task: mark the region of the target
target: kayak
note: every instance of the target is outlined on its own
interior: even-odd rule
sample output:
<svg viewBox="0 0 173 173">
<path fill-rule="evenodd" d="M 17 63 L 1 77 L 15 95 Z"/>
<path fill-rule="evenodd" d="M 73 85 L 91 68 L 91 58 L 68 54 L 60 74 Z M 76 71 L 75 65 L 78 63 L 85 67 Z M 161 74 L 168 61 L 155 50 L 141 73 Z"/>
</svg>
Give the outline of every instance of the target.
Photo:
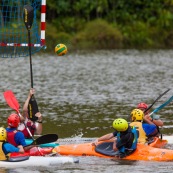
<svg viewBox="0 0 173 173">
<path fill-rule="evenodd" d="M 171 140 L 169 139 L 171 138 L 167 138 L 163 137 L 165 138 L 163 139 L 157 137 L 154 137 L 152 141 L 149 144 L 150 146 L 158 148 L 162 148 L 165 147 L 166 143 L 167 145 L 168 143 L 168 139 Z M 65 142 L 63 141 L 68 142 L 68 141 L 70 142 L 74 141 L 78 142 L 82 142 L 80 141 L 85 142 L 85 141 L 88 142 L 86 141 L 90 142 L 94 140 L 90 138 L 75 139 L 69 138 L 71 139 L 61 139 L 57 141 L 61 142 Z M 39 145 L 39 147 L 44 148 L 54 147 L 59 146 L 59 143 L 57 142 L 51 142 L 53 143 L 48 143 Z M 25 139 L 26 144 L 29 145 L 34 141 L 31 139 Z M 173 142 L 173 136 L 172 138 L 172 144 Z M 169 137 L 168 135 L 167 137 Z M 169 140 L 169 144 L 170 142 Z"/>
<path fill-rule="evenodd" d="M 34 147 L 29 150 L 30 151 L 25 152 L 25 154 L 28 154 L 30 156 L 42 156 L 49 155 L 53 153 L 53 148 L 55 148 L 60 145 L 56 143 L 48 143 L 46 144 L 40 145 L 40 147 Z M 156 137 L 154 138 L 153 138 L 152 142 L 151 140 L 149 146 L 157 148 L 161 148 L 165 147 L 166 143 L 167 145 L 167 140 L 164 140 Z M 27 138 L 27 144 L 31 144 L 32 143 L 32 139 L 30 139 L 28 140 Z M 47 147 L 50 146 L 52 147 Z M 112 141 L 113 143 L 113 140 Z"/>
<path fill-rule="evenodd" d="M 173 144 L 173 136 L 164 136 L 163 138 L 168 141 L 168 144 Z"/>
<path fill-rule="evenodd" d="M 40 167 L 57 166 L 57 164 L 72 163 L 77 163 L 80 161 L 76 158 L 66 156 L 50 157 L 34 156 L 28 156 L 30 157 L 24 156 L 23 160 L 18 157 L 17 158 L 10 161 L 0 161 L 0 167 L 6 168 L 10 168 L 25 167 L 38 167 L 38 166 Z"/>
<path fill-rule="evenodd" d="M 96 156 L 106 158 L 113 158 L 118 159 L 115 155 L 115 154 L 112 147 L 113 142 L 106 141 L 108 142 L 100 142 L 98 146 L 92 145 L 92 143 L 72 144 L 66 145 L 62 145 L 58 146 L 53 149 L 53 152 L 59 153 L 61 155 L 83 156 Z M 148 160 L 155 161 L 172 161 L 173 159 L 173 150 L 157 148 L 149 146 L 150 145 L 139 144 L 138 142 L 137 147 L 137 149 L 130 155 L 123 158 L 121 159 L 130 160 L 137 160 L 150 161 Z M 100 145 L 102 146 L 100 150 Z M 97 150 L 98 148 L 99 150 L 99 151 Z"/>
<path fill-rule="evenodd" d="M 168 144 L 168 140 L 164 138 L 165 139 L 157 138 L 159 137 L 154 137 L 152 141 L 151 139 L 151 141 L 148 145 L 152 147 L 159 148 L 163 148 Z"/>
<path fill-rule="evenodd" d="M 34 147 L 29 150 L 24 153 L 27 154 L 30 156 L 43 156 L 48 155 L 52 153 L 53 147 L 43 147 L 45 148 L 38 147 Z"/>
</svg>

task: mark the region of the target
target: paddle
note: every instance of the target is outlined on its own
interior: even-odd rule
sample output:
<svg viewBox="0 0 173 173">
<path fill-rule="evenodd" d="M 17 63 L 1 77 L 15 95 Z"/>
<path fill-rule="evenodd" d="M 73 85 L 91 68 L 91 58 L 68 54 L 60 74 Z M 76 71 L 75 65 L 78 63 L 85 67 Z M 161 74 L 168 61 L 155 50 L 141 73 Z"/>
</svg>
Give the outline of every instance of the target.
<svg viewBox="0 0 173 173">
<path fill-rule="evenodd" d="M 29 49 L 30 63 L 30 68 L 31 84 L 31 88 L 33 88 L 33 74 L 32 65 L 31 48 L 31 40 L 30 31 L 32 26 L 34 15 L 34 9 L 33 7 L 29 5 L 26 5 L 24 6 L 23 17 L 26 28 L 28 32 L 28 45 Z M 28 112 L 28 118 L 32 120 L 33 121 L 37 121 L 38 119 L 39 118 L 34 115 L 38 112 L 39 112 L 37 103 L 35 99 L 34 95 L 32 95 L 30 101 L 29 99 Z"/>
<path fill-rule="evenodd" d="M 30 63 L 30 67 L 31 83 L 31 88 L 33 88 L 33 77 L 32 64 L 31 49 L 31 42 L 30 31 L 32 26 L 34 15 L 34 9 L 33 7 L 29 5 L 26 5 L 24 6 L 23 17 L 26 28 L 28 32 L 28 45 L 29 49 Z"/>
<path fill-rule="evenodd" d="M 7 103 L 12 109 L 16 111 L 20 118 L 22 116 L 19 111 L 20 106 L 17 99 L 16 98 L 14 94 L 11 90 L 8 90 L 3 93 L 5 99 Z M 26 125 L 24 121 L 23 123 L 29 134 L 32 139 L 34 140 L 34 139 L 30 131 Z"/>
<path fill-rule="evenodd" d="M 173 100 L 173 96 L 172 96 L 168 99 L 170 100 L 168 100 L 164 103 L 158 107 L 153 111 L 149 114 L 150 116 L 155 113 L 162 109 L 163 108 L 167 105 Z"/>
<path fill-rule="evenodd" d="M 38 145 L 50 143 L 55 142 L 58 140 L 58 135 L 56 134 L 45 134 L 47 135 L 43 135 L 34 140 L 33 141 L 32 143 L 26 146 L 26 147 L 32 145 Z"/>
<path fill-rule="evenodd" d="M 155 103 L 164 95 L 171 89 L 167 89 L 167 90 L 157 97 L 155 101 L 143 112 L 145 113 L 152 108 Z"/>
<path fill-rule="evenodd" d="M 28 117 L 31 121 L 35 121 L 34 122 L 38 120 L 38 119 L 39 118 L 34 115 L 39 112 L 38 106 L 35 98 L 34 95 L 32 95 L 29 101 L 28 108 Z"/>
</svg>

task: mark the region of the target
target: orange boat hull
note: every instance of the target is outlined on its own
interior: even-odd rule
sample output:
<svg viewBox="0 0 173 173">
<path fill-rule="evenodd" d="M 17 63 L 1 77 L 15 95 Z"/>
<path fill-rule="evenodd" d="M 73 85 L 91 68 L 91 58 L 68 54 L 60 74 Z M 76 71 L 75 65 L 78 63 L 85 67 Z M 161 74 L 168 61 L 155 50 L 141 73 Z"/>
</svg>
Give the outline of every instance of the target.
<svg viewBox="0 0 173 173">
<path fill-rule="evenodd" d="M 168 143 L 168 141 L 164 139 L 161 139 L 157 137 L 155 137 L 153 142 L 150 144 L 149 145 L 149 146 L 157 148 L 164 148 Z"/>
<path fill-rule="evenodd" d="M 156 148 L 147 145 L 139 144 L 138 145 L 136 151 L 132 154 L 122 159 L 131 160 L 139 160 L 150 161 L 148 160 L 155 161 L 172 161 L 173 159 L 173 150 L 164 149 Z M 56 152 L 62 155 L 66 155 L 81 156 L 96 156 L 106 158 L 117 158 L 115 157 L 107 156 L 96 152 L 95 150 L 95 146 L 90 143 L 84 143 L 82 144 L 78 144 L 62 145 L 58 146 L 53 149 L 53 152 Z"/>
</svg>

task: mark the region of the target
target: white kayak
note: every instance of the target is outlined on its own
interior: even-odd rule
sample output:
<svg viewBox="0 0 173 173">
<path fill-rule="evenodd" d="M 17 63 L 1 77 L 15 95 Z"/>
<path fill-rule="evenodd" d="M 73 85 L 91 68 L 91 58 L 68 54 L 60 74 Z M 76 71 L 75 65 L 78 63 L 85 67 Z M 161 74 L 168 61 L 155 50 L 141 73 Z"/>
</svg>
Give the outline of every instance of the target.
<svg viewBox="0 0 173 173">
<path fill-rule="evenodd" d="M 173 144 L 173 136 L 163 136 L 163 140 L 164 139 L 168 141 L 168 144 Z"/>
<path fill-rule="evenodd" d="M 19 161 L 0 161 L 0 167 L 3 168 L 8 168 L 25 167 L 31 167 L 29 166 L 35 167 L 33 166 L 37 167 L 41 167 L 56 166 L 59 164 L 70 163 L 79 163 L 79 160 L 76 158 L 66 156 L 50 157 L 34 156 L 29 156 L 27 160 Z"/>
</svg>

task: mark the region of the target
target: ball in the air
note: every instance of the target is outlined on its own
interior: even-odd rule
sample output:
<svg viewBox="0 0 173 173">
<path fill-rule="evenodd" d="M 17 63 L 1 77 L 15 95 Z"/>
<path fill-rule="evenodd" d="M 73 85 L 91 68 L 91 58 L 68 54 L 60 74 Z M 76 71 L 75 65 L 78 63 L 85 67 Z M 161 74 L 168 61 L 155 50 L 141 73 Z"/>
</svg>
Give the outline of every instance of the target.
<svg viewBox="0 0 173 173">
<path fill-rule="evenodd" d="M 57 44 L 55 48 L 55 52 L 58 56 L 62 56 L 66 54 L 67 53 L 67 49 L 66 45 L 62 44 L 58 44 L 58 46 Z"/>
</svg>

